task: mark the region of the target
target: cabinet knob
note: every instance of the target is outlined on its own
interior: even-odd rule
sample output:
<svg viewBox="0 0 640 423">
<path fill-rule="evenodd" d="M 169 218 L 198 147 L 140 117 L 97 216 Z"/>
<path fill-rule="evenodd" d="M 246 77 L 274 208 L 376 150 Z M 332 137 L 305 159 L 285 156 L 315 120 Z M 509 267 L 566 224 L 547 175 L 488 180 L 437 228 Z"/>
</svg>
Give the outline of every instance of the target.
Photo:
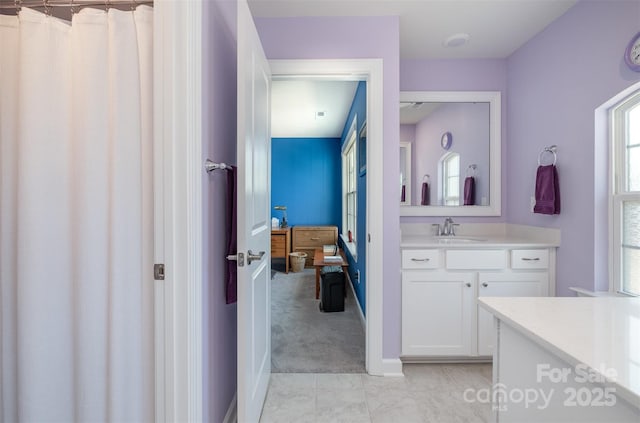
<svg viewBox="0 0 640 423">
<path fill-rule="evenodd" d="M 488 287 L 488 283 L 484 282 L 486 283 L 482 283 L 483 288 L 484 287 Z"/>
<path fill-rule="evenodd" d="M 466 283 L 465 286 L 467 287 L 471 287 L 471 283 Z"/>
</svg>

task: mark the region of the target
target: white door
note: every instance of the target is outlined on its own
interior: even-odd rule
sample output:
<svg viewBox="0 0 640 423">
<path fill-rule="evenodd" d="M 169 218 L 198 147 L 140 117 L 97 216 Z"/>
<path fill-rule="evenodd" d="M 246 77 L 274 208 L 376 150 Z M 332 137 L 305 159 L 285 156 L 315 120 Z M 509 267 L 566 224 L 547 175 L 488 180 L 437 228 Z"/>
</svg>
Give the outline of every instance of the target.
<svg viewBox="0 0 640 423">
<path fill-rule="evenodd" d="M 247 4 L 244 0 L 238 2 L 238 25 L 237 29 L 238 47 L 238 108 L 237 159 L 238 167 L 237 196 L 238 306 L 238 422 L 249 423 L 259 420 L 267 389 L 271 370 L 270 313 L 270 137 L 270 94 L 271 76 L 268 62 L 264 53 Z"/>
</svg>

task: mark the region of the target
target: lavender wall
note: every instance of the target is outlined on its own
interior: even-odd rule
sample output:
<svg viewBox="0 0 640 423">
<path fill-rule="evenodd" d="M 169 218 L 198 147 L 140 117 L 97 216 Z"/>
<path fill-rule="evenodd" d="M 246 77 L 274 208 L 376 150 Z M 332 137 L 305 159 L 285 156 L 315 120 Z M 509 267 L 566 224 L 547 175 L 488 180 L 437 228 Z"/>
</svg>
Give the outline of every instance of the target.
<svg viewBox="0 0 640 423">
<path fill-rule="evenodd" d="M 506 107 L 507 103 L 507 61 L 502 59 L 428 60 L 406 59 L 400 61 L 400 91 L 499 91 L 502 95 L 502 161 L 503 165 L 502 180 L 502 215 L 497 217 L 455 218 L 456 222 L 480 222 L 491 223 L 507 221 L 506 210 L 506 190 L 507 172 L 504 166 L 508 147 Z M 401 223 L 441 223 L 443 217 L 400 217 Z M 436 194 L 432 191 L 432 200 Z M 418 175 L 414 175 L 415 182 Z M 420 187 L 415 186 L 414 191 Z"/>
<path fill-rule="evenodd" d="M 236 390 L 236 305 L 225 305 L 224 270 L 226 266 L 226 242 L 225 229 L 228 225 L 225 214 L 226 194 L 226 172 L 215 172 L 203 176 L 204 228 L 205 232 L 203 254 L 205 263 L 203 286 L 203 307 L 205 315 L 203 339 L 204 344 L 203 359 L 203 415 L 205 421 L 222 422 Z M 225 0 L 217 0 L 204 3 L 203 28 L 205 32 L 203 51 L 203 161 L 207 158 L 226 163 L 236 163 L 236 3 Z"/>
<path fill-rule="evenodd" d="M 561 229 L 562 245 L 558 250 L 557 295 L 569 295 L 569 286 L 576 286 L 588 289 L 606 289 L 607 233 L 601 229 L 607 227 L 607 200 L 606 195 L 607 173 L 606 139 L 594 136 L 594 111 L 611 97 L 640 79 L 640 74 L 632 72 L 623 64 L 623 52 L 629 40 L 640 28 L 640 1 L 581 1 L 513 54 L 507 61 L 509 144 L 506 164 L 509 182 L 507 186 L 508 220 L 513 223 L 557 228 Z M 538 154 L 543 146 L 558 144 L 558 169 L 562 199 L 561 214 L 556 216 L 537 215 L 530 212 L 530 198 L 534 193 L 534 180 Z"/>
<path fill-rule="evenodd" d="M 268 59 L 320 59 L 383 58 L 384 138 L 383 153 L 384 157 L 383 172 L 385 183 L 383 187 L 384 206 L 382 211 L 385 224 L 383 231 L 385 261 L 383 265 L 383 329 L 384 333 L 383 356 L 389 358 L 398 358 L 400 353 L 400 305 L 400 264 L 398 247 L 399 243 L 399 203 L 397 199 L 397 182 L 399 155 L 399 17 L 308 17 L 304 18 L 264 18 L 256 19 L 256 24 Z"/>
</svg>

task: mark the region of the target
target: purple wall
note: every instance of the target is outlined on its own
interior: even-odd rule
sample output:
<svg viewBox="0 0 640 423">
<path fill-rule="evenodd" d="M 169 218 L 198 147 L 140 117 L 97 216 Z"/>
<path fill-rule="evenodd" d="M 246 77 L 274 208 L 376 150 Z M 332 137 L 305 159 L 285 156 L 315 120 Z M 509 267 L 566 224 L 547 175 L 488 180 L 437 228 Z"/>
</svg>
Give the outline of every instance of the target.
<svg viewBox="0 0 640 423">
<path fill-rule="evenodd" d="M 227 225 L 225 211 L 226 197 L 226 172 L 216 172 L 206 175 L 203 171 L 204 237 L 203 254 L 205 262 L 203 288 L 205 295 L 203 299 L 204 320 L 203 383 L 203 415 L 205 421 L 221 422 L 236 391 L 236 359 L 237 355 L 236 322 L 236 305 L 225 304 L 224 276 L 226 249 L 225 229 Z M 205 32 L 203 51 L 203 163 L 206 158 L 221 162 L 236 163 L 236 3 L 223 0 L 204 2 L 203 28 Z"/>
<path fill-rule="evenodd" d="M 506 191 L 507 171 L 504 166 L 508 147 L 506 107 L 507 103 L 507 61 L 502 59 L 429 60 L 405 59 L 400 61 L 400 91 L 498 91 L 502 93 L 502 161 L 503 165 L 502 178 L 502 215 L 497 217 L 490 217 L 456 218 L 455 221 L 460 223 L 471 222 L 483 222 L 487 223 L 506 222 Z M 443 217 L 400 217 L 401 223 L 441 223 Z M 432 191 L 432 201 L 436 194 Z M 414 175 L 415 182 L 418 175 Z M 412 151 L 414 157 L 416 152 Z M 414 191 L 418 188 L 414 187 Z"/>
<path fill-rule="evenodd" d="M 383 356 L 389 358 L 398 358 L 400 353 L 401 313 L 400 289 L 399 230 L 399 203 L 397 199 L 397 181 L 399 157 L 399 17 L 307 17 L 303 18 L 264 18 L 256 19 L 256 24 L 268 59 L 318 59 L 383 58 L 384 138 L 383 153 L 384 157 L 383 170 L 385 184 L 382 188 L 385 200 L 393 197 L 394 201 L 384 201 L 383 218 L 386 223 L 383 232 L 384 242 L 383 253 L 385 257 L 382 278 L 384 282 L 383 291 Z"/>
<path fill-rule="evenodd" d="M 606 195 L 607 171 L 606 140 L 594 136 L 594 111 L 614 95 L 640 79 L 640 74 L 630 71 L 623 63 L 623 53 L 629 40 L 640 28 L 640 1 L 581 1 L 513 54 L 507 61 L 509 145 L 506 164 L 509 182 L 507 186 L 507 216 L 510 223 L 560 228 L 562 240 L 557 259 L 557 295 L 570 295 L 569 286 L 576 286 L 588 289 L 606 289 L 607 233 L 607 199 Z M 562 197 L 561 214 L 555 217 L 530 213 L 530 198 L 534 193 L 534 182 L 538 153 L 542 148 L 552 144 L 558 144 L 558 170 Z"/>
</svg>

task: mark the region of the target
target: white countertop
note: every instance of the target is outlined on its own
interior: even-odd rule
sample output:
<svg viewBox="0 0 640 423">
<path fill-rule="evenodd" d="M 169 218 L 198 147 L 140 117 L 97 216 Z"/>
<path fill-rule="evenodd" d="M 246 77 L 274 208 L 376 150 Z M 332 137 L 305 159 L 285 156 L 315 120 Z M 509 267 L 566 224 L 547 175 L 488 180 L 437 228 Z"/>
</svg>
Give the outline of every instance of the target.
<svg viewBox="0 0 640 423">
<path fill-rule="evenodd" d="M 616 369 L 617 377 L 610 381 L 617 387 L 617 391 L 633 405 L 640 408 L 640 298 L 607 297 L 587 298 L 559 297 L 555 298 L 541 297 L 486 297 L 478 299 L 479 304 L 497 317 L 569 364 L 574 365 L 583 363 L 601 376 L 606 369 Z"/>
<path fill-rule="evenodd" d="M 401 248 L 445 248 L 449 249 L 454 248 L 470 249 L 521 248 L 542 248 L 557 247 L 558 243 L 552 241 L 542 240 L 534 240 L 523 237 L 519 237 L 504 235 L 484 235 L 444 237 L 438 237 L 421 234 L 415 235 L 403 234 L 401 241 Z M 451 238 L 450 242 L 447 238 Z"/>
<path fill-rule="evenodd" d="M 491 224 L 463 223 L 456 229 L 456 236 L 450 237 L 436 237 L 431 224 L 401 224 L 401 248 L 434 248 L 485 249 L 508 248 L 545 248 L 558 247 L 560 243 L 560 231 L 557 229 L 508 224 Z"/>
</svg>

